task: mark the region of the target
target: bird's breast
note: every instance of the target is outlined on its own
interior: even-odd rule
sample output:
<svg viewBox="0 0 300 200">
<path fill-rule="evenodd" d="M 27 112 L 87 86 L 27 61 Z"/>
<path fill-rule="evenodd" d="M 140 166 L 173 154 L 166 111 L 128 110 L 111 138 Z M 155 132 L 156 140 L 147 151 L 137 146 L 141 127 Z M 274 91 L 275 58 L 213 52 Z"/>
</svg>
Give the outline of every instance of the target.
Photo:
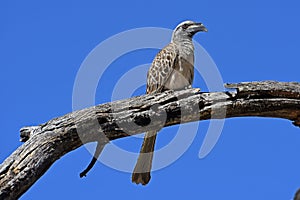
<svg viewBox="0 0 300 200">
<path fill-rule="evenodd" d="M 188 60 L 185 58 L 179 57 L 178 62 L 175 63 L 174 69 L 171 74 L 166 84 L 166 87 L 169 89 L 174 90 L 178 90 L 183 89 L 187 87 L 190 87 L 192 84 L 194 76 L 194 64 L 193 57 Z"/>
</svg>

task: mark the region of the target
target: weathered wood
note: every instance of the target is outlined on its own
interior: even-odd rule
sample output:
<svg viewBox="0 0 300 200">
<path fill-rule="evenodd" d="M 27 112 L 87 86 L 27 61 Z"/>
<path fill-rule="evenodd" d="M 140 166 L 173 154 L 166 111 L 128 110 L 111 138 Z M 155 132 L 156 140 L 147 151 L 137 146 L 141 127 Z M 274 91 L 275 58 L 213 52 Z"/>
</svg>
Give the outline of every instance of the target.
<svg viewBox="0 0 300 200">
<path fill-rule="evenodd" d="M 95 106 L 70 113 L 58 118 L 53 119 L 41 125 L 32 127 L 25 127 L 20 130 L 21 134 L 21 141 L 27 141 L 22 145 L 0 165 L 0 199 L 15 199 L 19 197 L 31 187 L 48 169 L 53 163 L 65 154 L 81 146 L 82 144 L 93 141 L 97 141 L 104 146 L 108 141 L 140 133 L 151 130 L 157 130 L 157 127 L 164 127 L 173 125 L 183 123 L 214 118 L 224 118 L 250 116 L 271 117 L 282 118 L 291 120 L 293 124 L 300 127 L 300 83 L 288 82 L 262 81 L 264 82 L 249 82 L 234 84 L 226 84 L 226 87 L 235 90 L 224 92 L 200 93 L 198 89 L 190 89 L 176 92 L 170 91 L 159 94 L 145 95 Z M 185 115 L 181 114 L 184 109 Z"/>
<path fill-rule="evenodd" d="M 297 192 L 296 192 L 294 197 L 293 200 L 300 200 L 300 189 L 298 189 Z"/>
</svg>

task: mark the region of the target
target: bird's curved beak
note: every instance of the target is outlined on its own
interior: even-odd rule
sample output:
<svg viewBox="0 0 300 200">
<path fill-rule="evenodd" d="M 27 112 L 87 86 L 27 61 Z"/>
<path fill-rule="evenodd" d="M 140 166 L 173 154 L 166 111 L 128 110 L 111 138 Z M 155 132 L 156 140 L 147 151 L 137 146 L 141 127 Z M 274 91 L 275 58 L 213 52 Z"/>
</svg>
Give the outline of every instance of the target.
<svg viewBox="0 0 300 200">
<path fill-rule="evenodd" d="M 201 23 L 196 23 L 192 25 L 188 28 L 192 31 L 190 32 L 196 33 L 201 31 L 202 32 L 207 32 L 208 31 L 206 27 Z"/>
</svg>

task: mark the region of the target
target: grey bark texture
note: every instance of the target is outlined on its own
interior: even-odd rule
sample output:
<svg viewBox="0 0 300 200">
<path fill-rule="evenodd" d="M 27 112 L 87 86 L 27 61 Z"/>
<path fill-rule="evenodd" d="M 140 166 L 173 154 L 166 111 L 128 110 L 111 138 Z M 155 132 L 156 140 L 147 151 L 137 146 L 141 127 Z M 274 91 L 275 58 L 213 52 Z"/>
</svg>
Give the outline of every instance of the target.
<svg viewBox="0 0 300 200">
<path fill-rule="evenodd" d="M 117 139 L 168 126 L 202 120 L 249 116 L 269 117 L 282 118 L 291 120 L 294 125 L 300 127 L 300 83 L 292 82 L 263 81 L 261 82 L 248 82 L 233 84 L 226 84 L 225 87 L 232 90 L 224 92 L 210 92 L 212 93 L 199 92 L 199 89 L 191 89 L 179 91 L 169 91 L 158 94 L 150 94 L 99 105 L 70 113 L 37 126 L 25 127 L 20 130 L 21 141 L 25 142 L 8 157 L 0 166 L 0 199 L 16 199 L 26 192 L 48 169 L 54 162 L 67 153 L 75 149 L 88 142 L 96 141 L 103 146 L 111 140 Z"/>
</svg>

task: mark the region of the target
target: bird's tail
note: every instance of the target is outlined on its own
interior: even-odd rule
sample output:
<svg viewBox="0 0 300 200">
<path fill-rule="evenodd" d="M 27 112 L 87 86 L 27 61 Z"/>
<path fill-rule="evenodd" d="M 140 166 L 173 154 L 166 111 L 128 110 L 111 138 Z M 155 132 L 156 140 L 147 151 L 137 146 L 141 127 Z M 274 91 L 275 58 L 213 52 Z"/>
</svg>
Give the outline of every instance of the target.
<svg viewBox="0 0 300 200">
<path fill-rule="evenodd" d="M 140 153 L 135 167 L 132 176 L 132 182 L 134 182 L 137 184 L 142 183 L 140 184 L 145 185 L 150 181 L 151 175 L 150 175 L 152 164 L 153 154 L 155 142 L 157 134 L 157 132 L 155 131 L 149 131 L 151 132 L 146 132 Z"/>
</svg>

